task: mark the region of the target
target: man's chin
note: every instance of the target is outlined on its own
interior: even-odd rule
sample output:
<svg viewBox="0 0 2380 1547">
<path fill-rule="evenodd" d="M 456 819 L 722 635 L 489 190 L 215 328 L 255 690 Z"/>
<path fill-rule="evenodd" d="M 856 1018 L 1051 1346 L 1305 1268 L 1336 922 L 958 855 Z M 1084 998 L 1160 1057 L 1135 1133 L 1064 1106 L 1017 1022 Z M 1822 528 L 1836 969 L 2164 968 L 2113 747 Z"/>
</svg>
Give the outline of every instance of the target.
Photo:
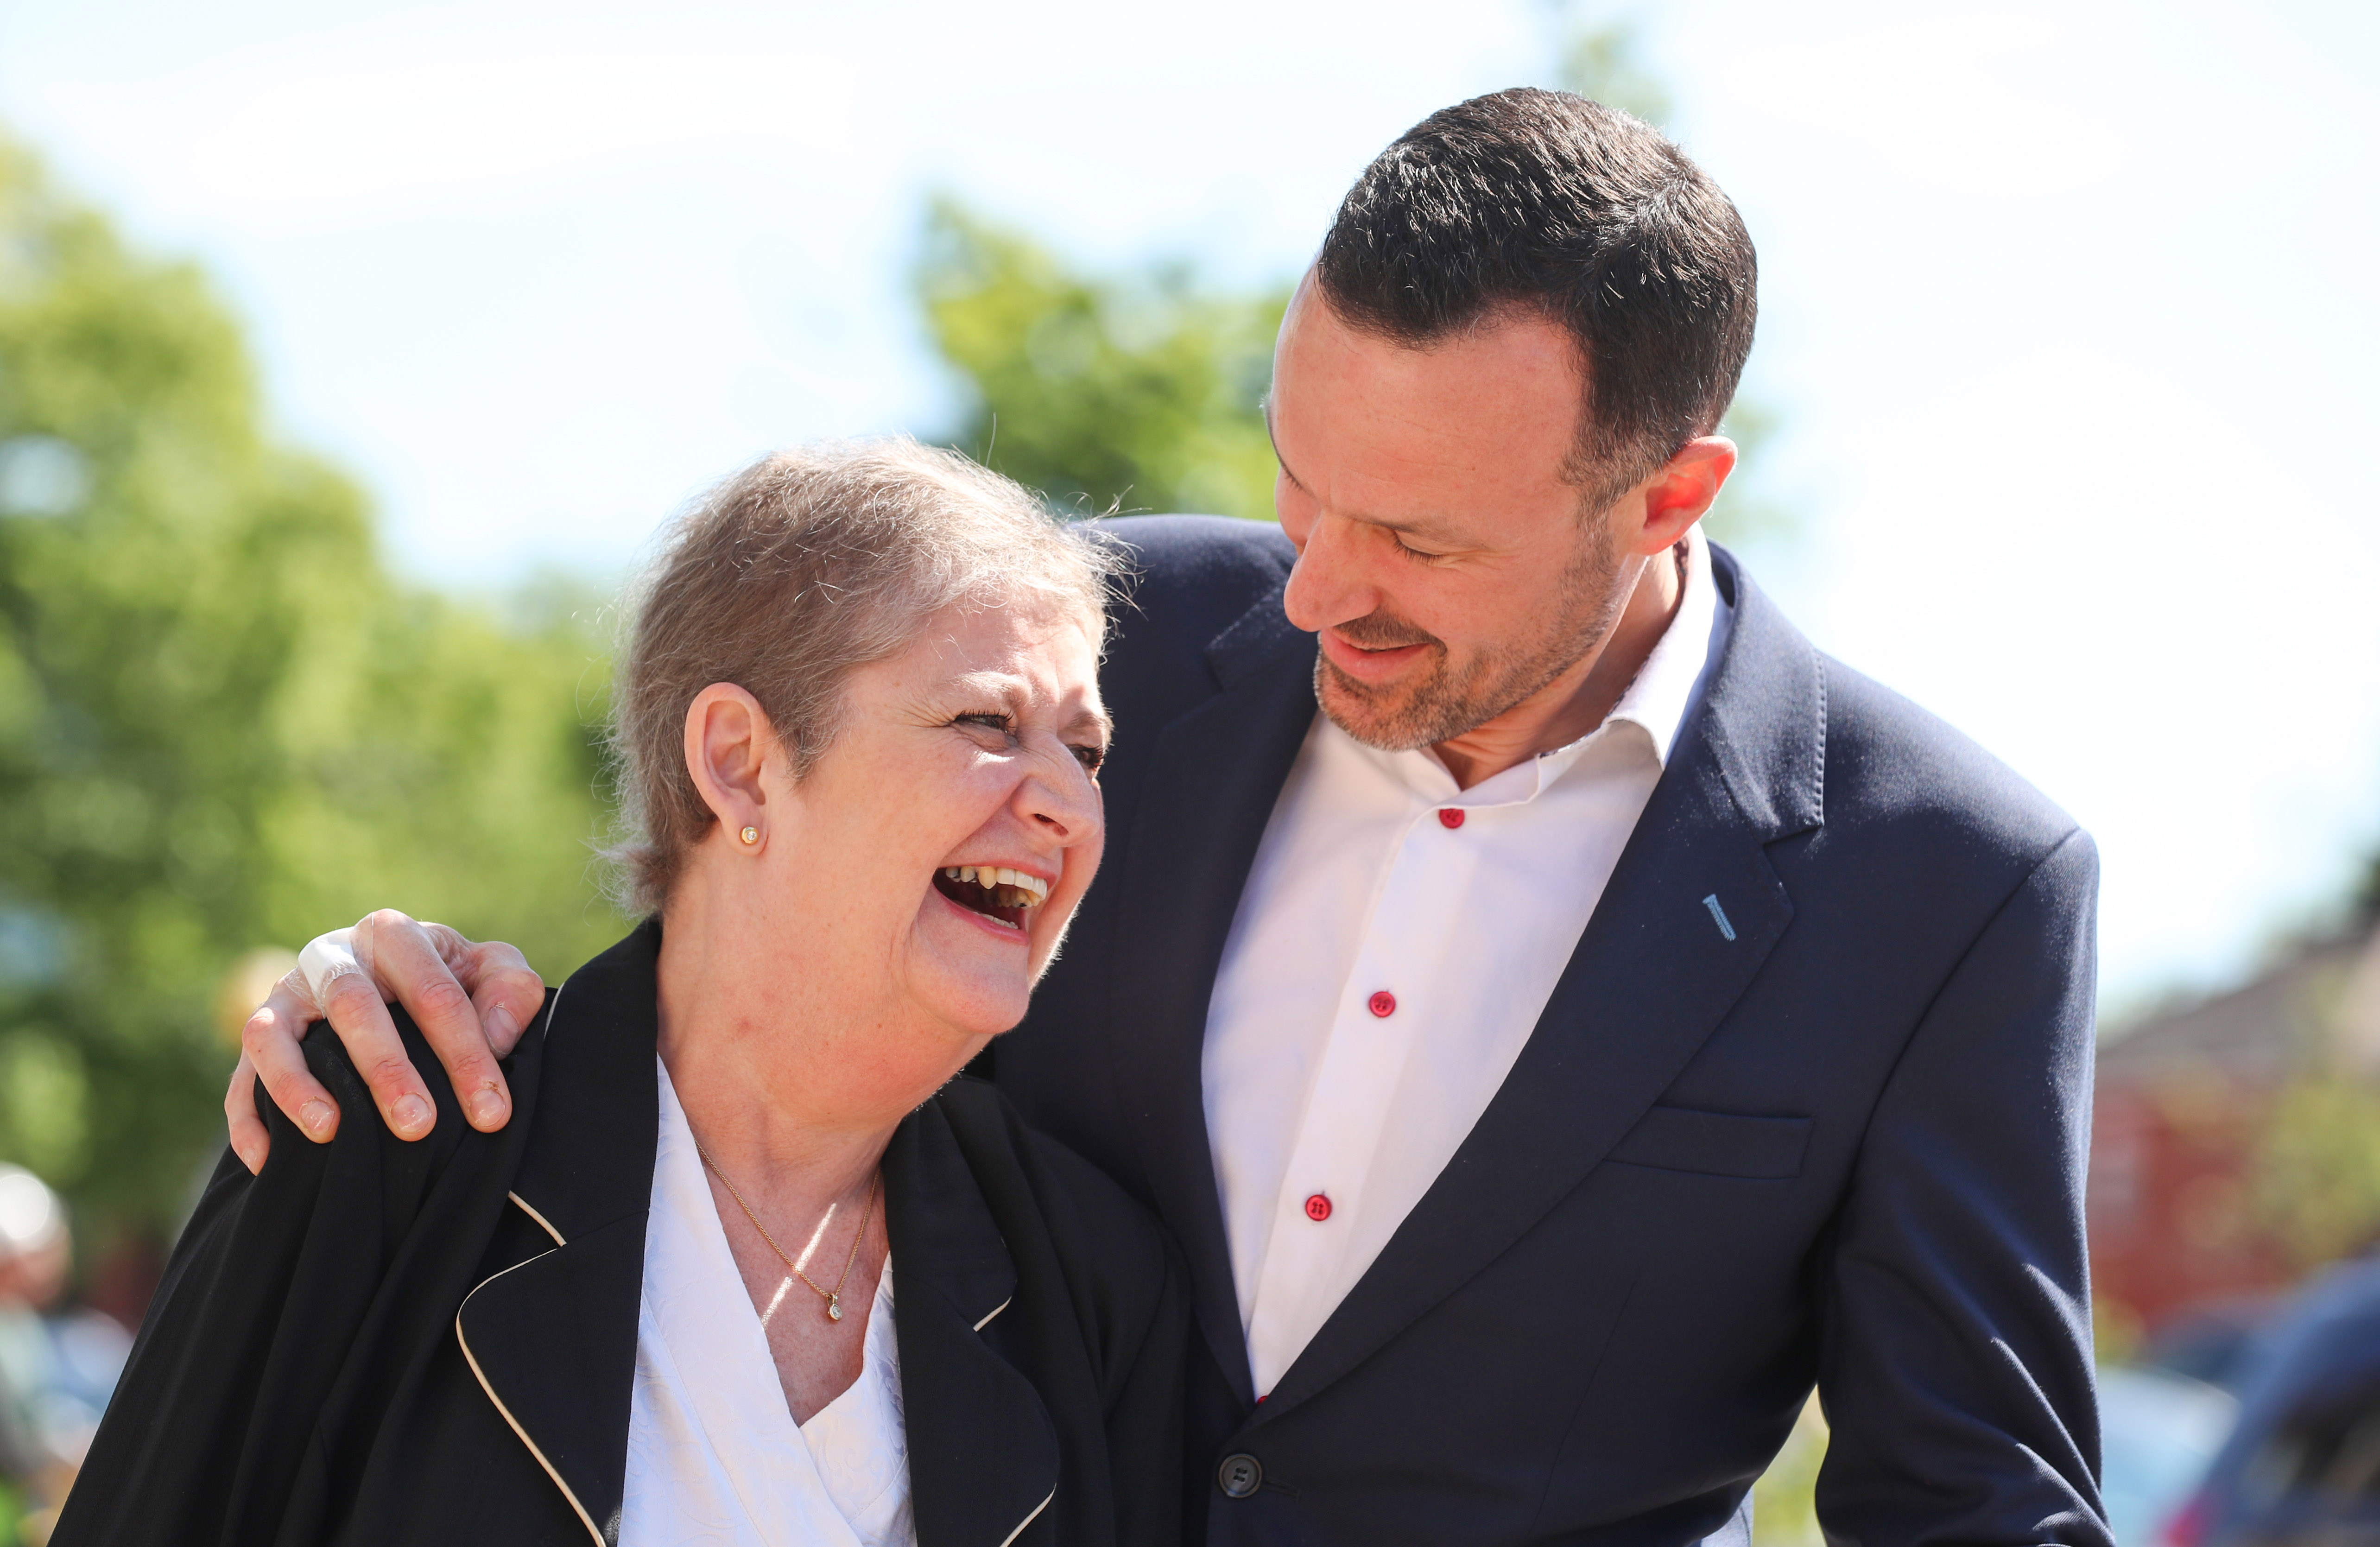
<svg viewBox="0 0 2380 1547">
<path fill-rule="evenodd" d="M 1461 730 L 1441 730 L 1423 701 L 1427 695 L 1410 689 L 1390 693 L 1358 684 L 1325 658 L 1318 658 L 1315 687 L 1319 706 L 1332 724 L 1360 744 L 1388 752 L 1414 751 L 1461 734 Z"/>
</svg>

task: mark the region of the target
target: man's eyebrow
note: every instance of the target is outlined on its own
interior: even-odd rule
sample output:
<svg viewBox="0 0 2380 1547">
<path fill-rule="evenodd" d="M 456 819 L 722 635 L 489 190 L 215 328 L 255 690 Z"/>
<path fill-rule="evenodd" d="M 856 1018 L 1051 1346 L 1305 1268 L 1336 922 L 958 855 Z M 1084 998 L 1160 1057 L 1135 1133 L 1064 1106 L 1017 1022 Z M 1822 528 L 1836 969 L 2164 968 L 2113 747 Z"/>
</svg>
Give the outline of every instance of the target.
<svg viewBox="0 0 2380 1547">
<path fill-rule="evenodd" d="M 1443 524 L 1426 520 L 1396 520 L 1370 515 L 1354 515 L 1349 518 L 1398 534 L 1413 535 L 1438 542 L 1461 542 L 1464 539 L 1459 531 L 1451 531 Z M 1269 441 L 1283 475 L 1301 489 L 1306 488 L 1281 454 L 1274 430 L 1271 398 L 1269 393 L 1260 404 Z"/>
<path fill-rule="evenodd" d="M 1065 733 L 1097 732 L 1102 742 L 1112 739 L 1113 726 L 1111 717 L 1103 711 L 1085 709 L 1069 720 L 1062 728 Z"/>
<path fill-rule="evenodd" d="M 1268 392 L 1260 401 L 1260 410 L 1272 451 L 1282 472 L 1294 484 L 1301 488 L 1305 487 L 1281 454 L 1274 429 L 1272 396 Z"/>
<path fill-rule="evenodd" d="M 1444 542 L 1461 542 L 1461 534 L 1448 531 L 1442 525 L 1425 520 L 1400 521 L 1374 516 L 1358 515 L 1351 518 L 1358 522 L 1395 533 L 1418 536 L 1430 540 Z M 1268 437 L 1283 475 L 1301 489 L 1305 488 L 1281 452 L 1273 428 L 1271 404 L 1269 396 L 1261 404 Z"/>
</svg>

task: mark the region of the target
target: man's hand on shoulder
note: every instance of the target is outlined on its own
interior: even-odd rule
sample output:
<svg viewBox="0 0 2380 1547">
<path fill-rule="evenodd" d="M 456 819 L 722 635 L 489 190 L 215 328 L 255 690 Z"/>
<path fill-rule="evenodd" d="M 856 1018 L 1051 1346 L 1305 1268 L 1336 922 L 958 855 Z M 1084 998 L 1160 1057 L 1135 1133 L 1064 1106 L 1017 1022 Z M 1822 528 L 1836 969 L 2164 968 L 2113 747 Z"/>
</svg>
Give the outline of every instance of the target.
<svg viewBox="0 0 2380 1547">
<path fill-rule="evenodd" d="M 513 1109 L 498 1060 L 509 1054 L 543 1000 L 544 984 L 516 948 L 502 943 L 473 944 L 447 926 L 420 922 L 393 909 L 370 914 L 353 928 L 317 937 L 243 1029 L 241 1055 L 225 1101 L 232 1147 L 252 1172 L 262 1169 L 271 1141 L 252 1101 L 253 1081 L 261 1077 L 270 1097 L 313 1142 L 328 1142 L 336 1133 L 342 1114 L 330 1094 L 310 1073 L 298 1041 L 312 1021 L 327 1017 L 368 1085 L 383 1122 L 403 1139 L 419 1139 L 435 1125 L 434 1102 L 406 1053 L 385 1005 L 391 999 L 405 1005 L 441 1059 L 469 1123 L 482 1132 L 503 1127 Z"/>
</svg>

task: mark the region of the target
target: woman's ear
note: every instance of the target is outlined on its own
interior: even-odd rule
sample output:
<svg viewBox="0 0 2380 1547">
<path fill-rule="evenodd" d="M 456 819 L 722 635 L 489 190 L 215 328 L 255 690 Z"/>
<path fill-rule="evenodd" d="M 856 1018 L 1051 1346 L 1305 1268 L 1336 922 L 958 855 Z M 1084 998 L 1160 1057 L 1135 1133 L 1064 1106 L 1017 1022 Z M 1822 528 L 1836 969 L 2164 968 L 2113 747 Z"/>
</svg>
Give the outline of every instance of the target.
<svg viewBox="0 0 2380 1547">
<path fill-rule="evenodd" d="M 750 692 L 731 683 L 715 683 L 704 688 L 690 703 L 685 722 L 685 755 L 695 786 L 732 841 L 731 847 L 756 851 L 766 845 L 771 812 L 764 770 L 780 750 L 767 714 Z"/>
</svg>

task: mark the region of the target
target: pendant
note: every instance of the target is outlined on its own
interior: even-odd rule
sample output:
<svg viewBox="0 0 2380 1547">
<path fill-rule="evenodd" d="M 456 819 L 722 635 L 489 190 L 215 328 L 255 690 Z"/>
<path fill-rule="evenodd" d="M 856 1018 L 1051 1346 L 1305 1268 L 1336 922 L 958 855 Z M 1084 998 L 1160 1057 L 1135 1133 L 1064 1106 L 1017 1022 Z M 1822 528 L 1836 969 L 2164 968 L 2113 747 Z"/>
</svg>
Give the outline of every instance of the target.
<svg viewBox="0 0 2380 1547">
<path fill-rule="evenodd" d="M 831 1321 L 840 1322 L 844 1314 L 840 1306 L 839 1294 L 830 1294 L 827 1300 L 826 1314 Z"/>
</svg>

